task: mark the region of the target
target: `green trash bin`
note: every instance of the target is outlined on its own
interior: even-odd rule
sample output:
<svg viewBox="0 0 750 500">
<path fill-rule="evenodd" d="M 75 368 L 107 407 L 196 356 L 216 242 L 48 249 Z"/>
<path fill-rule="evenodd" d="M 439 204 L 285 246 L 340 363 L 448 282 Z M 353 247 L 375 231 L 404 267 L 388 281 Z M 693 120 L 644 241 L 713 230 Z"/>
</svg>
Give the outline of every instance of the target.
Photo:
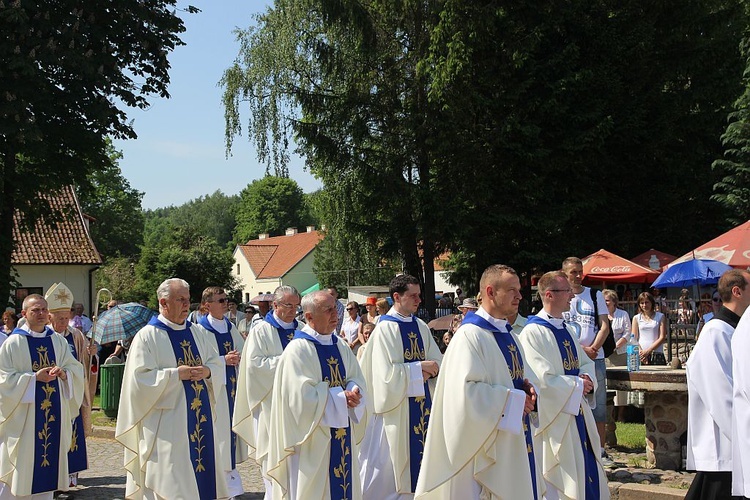
<svg viewBox="0 0 750 500">
<path fill-rule="evenodd" d="M 104 364 L 100 365 L 100 389 L 101 407 L 107 417 L 116 418 L 118 412 L 120 395 L 125 364 L 121 363 L 119 364 Z"/>
</svg>

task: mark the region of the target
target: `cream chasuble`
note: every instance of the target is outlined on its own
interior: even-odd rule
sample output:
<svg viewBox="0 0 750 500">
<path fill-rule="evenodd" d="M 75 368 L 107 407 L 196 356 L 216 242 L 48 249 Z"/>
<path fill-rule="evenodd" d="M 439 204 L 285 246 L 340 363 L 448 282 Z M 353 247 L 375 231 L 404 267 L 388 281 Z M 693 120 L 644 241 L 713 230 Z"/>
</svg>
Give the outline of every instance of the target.
<svg viewBox="0 0 750 500">
<path fill-rule="evenodd" d="M 28 336 L 28 325 L 21 329 L 16 329 L 3 344 L 0 350 L 0 479 L 15 497 L 20 497 L 42 492 L 60 490 L 67 491 L 69 487 L 68 466 L 68 454 L 72 440 L 72 420 L 77 416 L 83 397 L 83 366 L 73 357 L 66 339 L 46 328 L 46 336 Z M 67 381 L 57 379 L 47 383 L 36 382 L 35 371 L 47 366 L 58 366 L 66 371 Z M 50 457 L 51 450 L 56 450 L 55 455 Z M 35 351 L 32 356 L 30 346 Z"/>
<path fill-rule="evenodd" d="M 365 409 L 366 385 L 355 356 L 347 344 L 338 340 L 334 341 L 332 335 L 318 335 L 306 326 L 289 344 L 279 360 L 273 387 L 273 399 L 270 417 L 270 444 L 268 448 L 268 474 L 274 481 L 273 499 L 313 500 L 333 498 L 331 476 L 337 481 L 335 498 L 361 499 L 362 493 L 359 477 L 357 446 L 364 434 L 362 423 Z M 324 379 L 319 354 L 314 342 L 308 336 L 329 348 L 337 349 L 345 369 L 330 368 L 331 373 L 346 374 L 342 377 L 332 376 L 334 382 Z M 353 409 L 347 408 L 343 389 L 352 390 L 356 385 L 364 397 L 359 406 Z M 336 428 L 335 438 L 345 438 L 348 434 L 351 447 L 339 445 L 338 439 L 332 439 L 331 428 Z M 340 458 L 334 467 L 330 460 L 334 445 Z M 339 360 L 331 359 L 332 364 Z"/>
<path fill-rule="evenodd" d="M 536 432 L 534 446 L 536 453 L 541 453 L 542 471 L 543 477 L 549 484 L 548 489 L 553 486 L 561 498 L 584 500 L 587 480 L 584 451 L 576 421 L 576 415 L 582 414 L 585 424 L 585 430 L 592 450 L 600 450 L 600 442 L 591 410 L 585 398 L 580 397 L 580 384 L 578 376 L 566 375 L 559 345 L 552 330 L 539 324 L 533 324 L 531 316 L 527 325 L 519 336 L 524 352 L 527 370 L 533 371 L 537 381 L 539 426 Z M 586 374 L 596 386 L 594 363 L 584 352 L 573 334 L 573 344 L 566 347 L 573 350 L 571 358 L 578 358 L 580 374 Z M 598 479 L 599 498 L 608 499 L 610 495 L 606 475 L 601 465 L 599 453 L 593 453 Z M 549 319 L 542 310 L 545 320 L 552 322 L 557 327 L 562 328 L 562 320 Z M 569 408 L 571 401 L 576 408 Z"/>
<path fill-rule="evenodd" d="M 745 357 L 738 353 L 750 353 L 750 307 L 743 314 L 732 337 L 731 343 L 732 353 L 737 353 L 732 359 L 733 389 L 732 438 L 732 495 L 750 497 L 750 366 Z"/>
<path fill-rule="evenodd" d="M 527 429 L 520 415 L 515 414 L 512 426 L 499 428 L 510 406 L 510 394 L 515 388 L 505 359 L 492 332 L 473 324 L 464 323 L 455 334 L 443 360 L 434 397 L 425 450 L 415 498 L 441 500 L 460 499 L 535 499 L 532 479 L 534 475 L 537 488 L 537 498 L 541 500 L 544 488 L 541 472 L 540 452 L 536 454 L 535 471 L 532 475 L 525 433 Z M 533 371 L 525 369 L 522 375 L 535 385 Z M 522 366 L 523 352 L 517 341 L 519 359 L 513 364 Z"/>
<path fill-rule="evenodd" d="M 362 370 L 372 396 L 367 402 L 372 404 L 366 435 L 361 447 L 362 480 L 365 499 L 387 500 L 411 497 L 417 480 L 418 470 L 422 458 L 421 449 L 411 454 L 413 441 L 423 445 L 427 430 L 430 409 L 426 400 L 424 387 L 428 385 L 430 393 L 434 390 L 435 378 L 424 385 L 419 360 L 432 360 L 440 364 L 442 355 L 427 326 L 423 321 L 413 316 L 400 316 L 392 308 L 388 314 L 389 320 L 382 316 L 370 337 L 367 348 L 361 360 Z M 419 332 L 405 346 L 399 322 L 413 322 L 414 331 Z M 410 419 L 410 405 L 416 402 L 423 417 L 418 416 L 416 425 L 412 425 Z M 422 346 L 422 352 L 417 353 L 414 344 L 418 339 Z M 418 457 L 412 462 L 411 456 Z"/>
<path fill-rule="evenodd" d="M 215 442 L 206 438 L 210 431 L 204 424 L 210 424 L 214 436 L 220 433 L 229 434 L 229 421 L 216 411 L 218 399 L 225 395 L 225 368 L 216 350 L 200 326 L 188 323 L 191 332 L 185 332 L 185 325 L 174 325 L 159 314 L 158 319 L 161 325 L 155 324 L 156 317 L 135 336 L 128 353 L 122 385 L 115 438 L 125 447 L 126 498 L 155 498 L 154 494 L 167 499 L 197 499 L 201 497 L 197 476 L 206 473 L 208 464 L 213 462 L 214 474 L 204 482 L 215 484 L 217 498 L 228 497 L 225 473 L 231 469 L 230 457 L 222 454 Z M 186 344 L 180 360 L 190 366 L 203 365 L 210 369 L 211 377 L 190 385 L 194 388 L 195 396 L 188 411 L 185 385 L 178 375 L 178 363 L 167 327 L 183 335 L 192 334 L 193 343 Z M 207 391 L 210 409 L 202 404 Z M 188 428 L 188 420 L 194 423 Z"/>
<path fill-rule="evenodd" d="M 269 421 L 272 398 L 272 391 L 277 364 L 282 353 L 294 335 L 294 328 L 285 329 L 274 319 L 273 311 L 269 311 L 266 318 L 271 317 L 273 322 L 264 320 L 251 329 L 245 341 L 239 367 L 238 386 L 233 419 L 233 431 L 250 446 L 250 454 L 259 464 L 264 475 L 267 471 L 267 458 L 269 439 Z"/>
</svg>

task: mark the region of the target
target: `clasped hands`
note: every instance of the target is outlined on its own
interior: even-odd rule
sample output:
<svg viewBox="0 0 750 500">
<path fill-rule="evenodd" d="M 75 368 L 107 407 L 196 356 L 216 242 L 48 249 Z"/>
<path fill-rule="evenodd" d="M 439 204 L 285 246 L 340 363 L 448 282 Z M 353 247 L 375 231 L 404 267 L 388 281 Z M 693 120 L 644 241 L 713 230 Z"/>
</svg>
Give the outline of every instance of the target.
<svg viewBox="0 0 750 500">
<path fill-rule="evenodd" d="M 585 395 L 591 392 L 594 388 L 593 382 L 592 381 L 588 375 L 584 374 L 580 374 L 579 376 L 583 381 L 583 394 Z"/>
<path fill-rule="evenodd" d="M 533 385 L 527 380 L 529 379 L 524 379 L 523 385 L 523 389 L 526 394 L 524 409 L 524 415 L 529 415 L 534 409 L 536 405 L 537 398 L 537 394 L 535 389 Z"/>
<path fill-rule="evenodd" d="M 426 381 L 430 378 L 437 376 L 439 371 L 439 364 L 435 361 L 430 360 L 420 361 L 420 365 L 424 381 Z"/>
<path fill-rule="evenodd" d="M 226 365 L 231 366 L 235 366 L 239 365 L 240 361 L 240 354 L 237 350 L 233 350 L 229 352 L 224 356 L 224 357 Z"/>
<path fill-rule="evenodd" d="M 67 378 L 67 373 L 61 368 L 57 366 L 48 367 L 42 368 L 35 373 L 37 381 L 46 383 L 58 378 L 66 382 Z"/>
<path fill-rule="evenodd" d="M 182 365 L 178 367 L 178 375 L 180 380 L 187 380 L 196 381 L 204 379 L 210 377 L 210 369 L 205 366 L 192 366 Z"/>
<path fill-rule="evenodd" d="M 355 408 L 360 404 L 362 395 L 361 395 L 359 387 L 355 386 L 352 391 L 343 391 L 346 397 L 347 403 L 347 408 Z"/>
</svg>

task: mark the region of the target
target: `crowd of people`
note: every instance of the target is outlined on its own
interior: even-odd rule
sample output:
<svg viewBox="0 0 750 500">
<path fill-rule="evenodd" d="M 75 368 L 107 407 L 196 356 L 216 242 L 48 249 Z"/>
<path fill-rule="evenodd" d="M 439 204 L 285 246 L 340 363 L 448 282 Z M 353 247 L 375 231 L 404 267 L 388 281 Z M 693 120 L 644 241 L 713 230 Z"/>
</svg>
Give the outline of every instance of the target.
<svg viewBox="0 0 750 500">
<path fill-rule="evenodd" d="M 156 290 L 160 310 L 128 345 L 115 438 L 125 447 L 126 498 L 234 498 L 244 493 L 236 465 L 248 459 L 259 464 L 267 499 L 341 498 L 346 499 L 609 499 L 604 446 L 606 364 L 621 365 L 627 342 L 639 341 L 643 363 L 662 364 L 665 320 L 655 297 L 646 291 L 637 297 L 639 311 L 632 319 L 619 307 L 615 290 L 594 291 L 582 285 L 582 262 L 572 256 L 537 281 L 541 310 L 528 317 L 520 316 L 521 286 L 517 272 L 505 265 L 492 265 L 481 274 L 478 299 L 463 297 L 458 305 L 461 313 L 443 352 L 426 323 L 416 316 L 422 299 L 419 279 L 401 274 L 389 283 L 389 300 L 368 297 L 363 311 L 356 302 L 341 303 L 334 288 L 301 295 L 293 286 L 279 286 L 258 312 L 237 309 L 221 287 L 206 287 L 196 312 L 191 312 L 189 283 L 177 278 L 166 280 Z M 7 337 L 0 348 L 0 498 L 46 498 L 75 484 L 75 474 L 86 468 L 85 439 L 92 394 L 87 380 L 89 359 L 96 351 L 71 316 L 72 293 L 60 282 L 42 295 L 30 295 L 24 299 L 21 326 L 2 318 Z M 731 353 L 748 347 L 750 316 L 740 318 L 750 302 L 749 272 L 729 271 L 719 281 L 717 292 L 723 304 L 706 324 L 687 366 L 690 403 L 688 465 L 698 471 L 689 498 L 725 498 L 750 495 L 750 458 L 745 420 L 750 404 L 750 371 Z M 605 361 L 604 343 L 611 334 L 615 342 L 614 354 Z"/>
</svg>

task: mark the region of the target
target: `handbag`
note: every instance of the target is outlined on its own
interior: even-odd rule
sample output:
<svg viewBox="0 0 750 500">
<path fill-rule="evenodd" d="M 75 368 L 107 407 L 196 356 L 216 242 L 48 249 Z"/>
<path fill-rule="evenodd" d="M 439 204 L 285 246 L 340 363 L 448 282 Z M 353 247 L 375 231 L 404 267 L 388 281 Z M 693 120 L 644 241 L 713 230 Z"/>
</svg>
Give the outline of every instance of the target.
<svg viewBox="0 0 750 500">
<path fill-rule="evenodd" d="M 604 353 L 604 357 L 607 358 L 615 352 L 616 346 L 611 326 L 610 324 L 609 332 L 602 347 Z M 600 320 L 599 316 L 597 300 L 596 295 L 598 291 L 590 287 L 590 293 L 592 301 L 594 306 L 595 324 L 598 332 L 600 328 Z"/>
</svg>

